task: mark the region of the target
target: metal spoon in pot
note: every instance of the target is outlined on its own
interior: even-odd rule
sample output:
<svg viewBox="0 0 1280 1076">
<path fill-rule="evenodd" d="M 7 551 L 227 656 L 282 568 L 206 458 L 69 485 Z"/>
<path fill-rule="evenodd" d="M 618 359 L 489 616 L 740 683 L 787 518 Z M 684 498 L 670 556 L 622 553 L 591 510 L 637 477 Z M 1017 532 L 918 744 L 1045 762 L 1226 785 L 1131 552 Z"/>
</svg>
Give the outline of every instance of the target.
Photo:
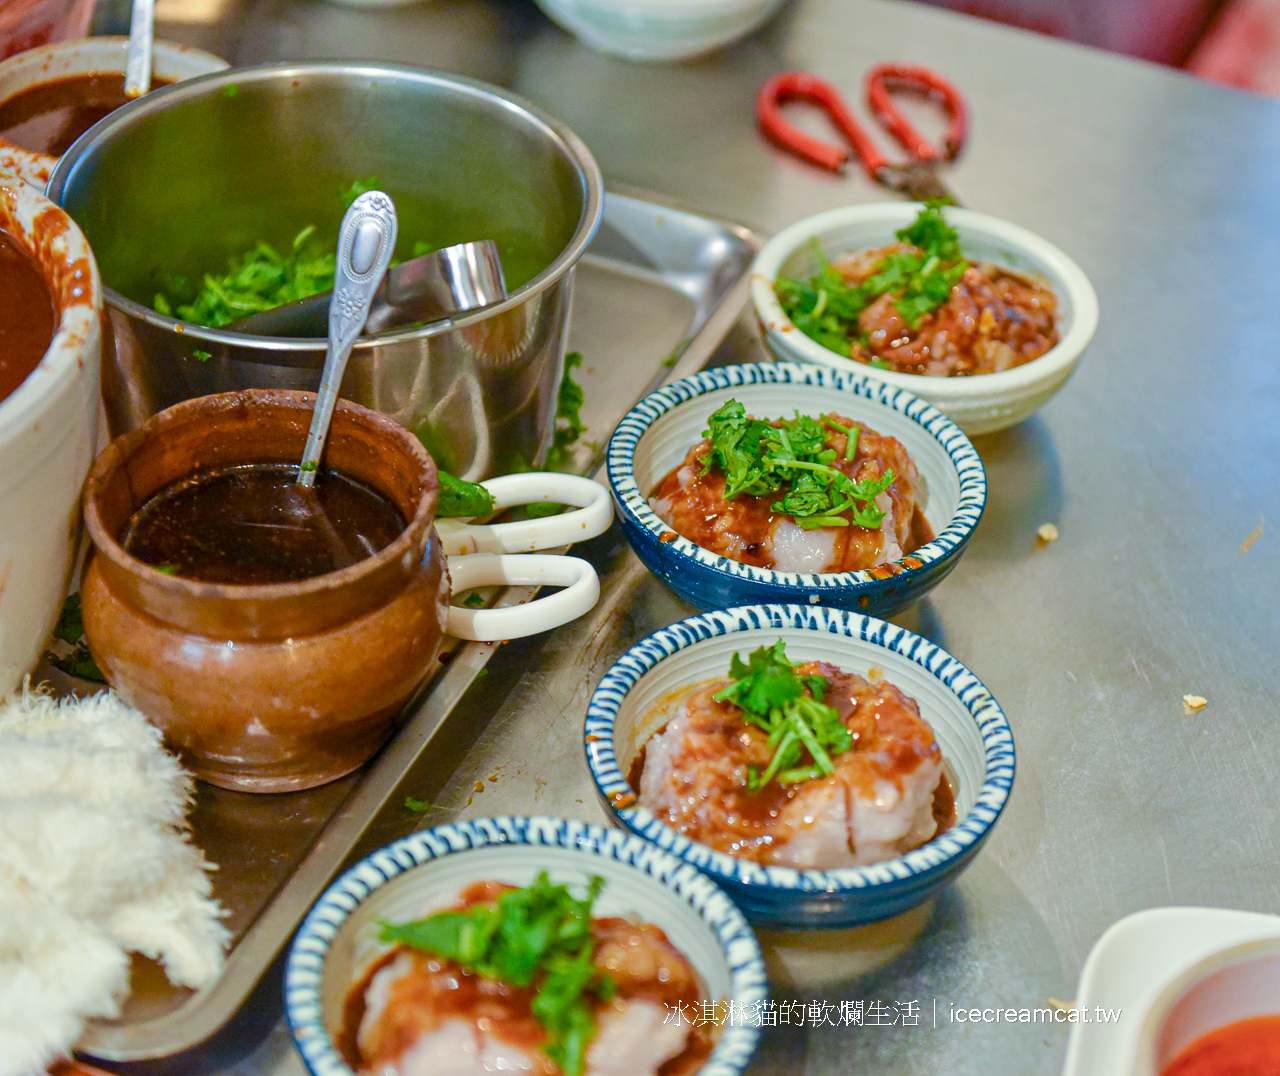
<svg viewBox="0 0 1280 1076">
<path fill-rule="evenodd" d="M 503 301 L 508 297 L 499 250 L 492 240 L 475 240 L 448 246 L 408 260 L 390 269 L 373 296 L 364 332 L 372 334 L 424 323 L 433 323 Z M 313 338 L 324 335 L 332 293 L 322 293 L 241 318 L 223 327 L 228 331 L 272 337 Z"/>
<path fill-rule="evenodd" d="M 149 92 L 152 78 L 152 52 L 154 17 L 154 0 L 133 0 L 124 92 L 128 98 L 138 98 Z"/>
<path fill-rule="evenodd" d="M 298 474 L 298 485 L 309 488 L 314 484 L 341 382 L 351 351 L 367 319 L 372 298 L 383 278 L 393 253 L 397 235 L 397 218 L 394 204 L 388 195 L 379 191 L 369 191 L 359 196 L 348 209 L 341 226 L 337 251 L 334 294 L 329 309 L 329 343 L 311 425 Z"/>
</svg>

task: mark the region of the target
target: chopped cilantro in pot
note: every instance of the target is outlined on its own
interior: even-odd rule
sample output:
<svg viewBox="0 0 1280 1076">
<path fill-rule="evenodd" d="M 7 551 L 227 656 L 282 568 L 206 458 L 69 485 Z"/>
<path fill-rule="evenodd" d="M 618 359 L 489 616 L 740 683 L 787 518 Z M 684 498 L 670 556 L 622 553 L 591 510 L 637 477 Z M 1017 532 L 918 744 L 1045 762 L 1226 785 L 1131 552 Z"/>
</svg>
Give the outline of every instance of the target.
<svg viewBox="0 0 1280 1076">
<path fill-rule="evenodd" d="M 181 278 L 174 278 L 169 294 L 156 294 L 153 305 L 156 312 L 207 327 L 220 327 L 247 316 L 300 300 L 333 289 L 336 266 L 336 253 L 332 245 L 326 247 L 316 235 L 316 226 L 308 225 L 295 236 L 288 251 L 282 253 L 269 243 L 263 241 L 242 256 L 230 259 L 226 273 L 205 275 L 199 285 Z M 379 188 L 379 181 L 375 177 L 356 181 L 335 192 L 347 208 L 360 194 Z M 426 244 L 419 242 L 414 245 L 413 256 L 427 253 Z"/>
<path fill-rule="evenodd" d="M 221 275 L 206 274 L 190 303 L 160 294 L 155 297 L 154 307 L 159 313 L 206 327 L 220 327 L 241 318 L 305 298 L 332 288 L 336 264 L 335 251 L 318 252 L 311 240 L 316 228 L 309 226 L 296 235 L 288 252 L 281 255 L 270 243 L 262 242 L 243 256 L 230 261 L 227 272 Z M 180 291 L 182 282 L 175 280 L 175 291 Z"/>
</svg>

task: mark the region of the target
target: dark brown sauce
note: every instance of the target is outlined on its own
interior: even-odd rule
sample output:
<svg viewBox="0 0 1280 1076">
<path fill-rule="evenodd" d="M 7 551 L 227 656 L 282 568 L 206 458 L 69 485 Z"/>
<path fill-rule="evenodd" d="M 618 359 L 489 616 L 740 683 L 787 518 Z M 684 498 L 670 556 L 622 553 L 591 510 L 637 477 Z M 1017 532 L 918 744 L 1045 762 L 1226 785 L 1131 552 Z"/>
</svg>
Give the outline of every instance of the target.
<svg viewBox="0 0 1280 1076">
<path fill-rule="evenodd" d="M 0 402 L 17 389 L 38 364 L 50 346 L 55 330 L 56 310 L 53 298 L 37 263 L 6 234 L 0 231 Z"/>
<path fill-rule="evenodd" d="M 953 787 L 945 772 L 940 778 L 934 794 L 932 806 L 932 815 L 936 825 L 935 837 L 939 836 L 954 826 L 957 820 L 957 812 Z"/>
<path fill-rule="evenodd" d="M 915 550 L 920 548 L 932 541 L 936 537 L 930 524 L 918 505 L 913 508 L 909 547 L 904 549 L 905 553 L 909 554 Z"/>
<path fill-rule="evenodd" d="M 67 78 L 26 88 L 0 104 L 0 135 L 17 145 L 32 151 L 57 157 L 62 155 L 80 135 L 109 114 L 133 99 L 124 94 L 125 75 L 121 73 L 91 73 Z M 152 79 L 153 88 L 171 84 L 171 80 Z"/>
<path fill-rule="evenodd" d="M 312 491 L 296 486 L 297 465 L 264 463 L 244 465 L 190 475 L 159 490 L 130 518 L 120 542 L 125 550 L 143 562 L 182 577 L 208 582 L 248 585 L 294 582 L 336 571 L 368 558 L 393 542 L 403 532 L 406 522 L 395 505 L 384 495 L 341 473 L 322 470 Z"/>
</svg>

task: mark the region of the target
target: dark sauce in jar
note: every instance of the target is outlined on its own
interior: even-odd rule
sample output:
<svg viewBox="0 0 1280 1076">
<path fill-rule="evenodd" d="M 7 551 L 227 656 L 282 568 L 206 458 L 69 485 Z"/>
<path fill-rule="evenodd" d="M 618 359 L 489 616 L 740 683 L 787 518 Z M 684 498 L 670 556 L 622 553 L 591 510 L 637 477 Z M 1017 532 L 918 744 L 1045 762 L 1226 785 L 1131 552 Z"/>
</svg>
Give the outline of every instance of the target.
<svg viewBox="0 0 1280 1076">
<path fill-rule="evenodd" d="M 254 585 L 295 582 L 343 569 L 370 557 L 392 543 L 407 525 L 397 506 L 381 493 L 341 473 L 322 469 L 312 490 L 296 485 L 297 464 L 259 463 L 193 473 L 160 489 L 130 517 L 120 541 L 127 552 L 145 563 L 180 577 L 213 583 Z"/>
<path fill-rule="evenodd" d="M 0 402 L 16 390 L 38 364 L 50 346 L 55 331 L 56 309 L 52 295 L 36 262 L 7 235 L 0 231 Z"/>
<path fill-rule="evenodd" d="M 0 135 L 22 148 L 56 157 L 62 155 L 80 135 L 109 114 L 132 100 L 124 93 L 125 77 L 123 73 L 106 72 L 74 76 L 26 88 L 0 104 Z M 152 88 L 171 84 L 171 80 L 152 79 Z"/>
</svg>

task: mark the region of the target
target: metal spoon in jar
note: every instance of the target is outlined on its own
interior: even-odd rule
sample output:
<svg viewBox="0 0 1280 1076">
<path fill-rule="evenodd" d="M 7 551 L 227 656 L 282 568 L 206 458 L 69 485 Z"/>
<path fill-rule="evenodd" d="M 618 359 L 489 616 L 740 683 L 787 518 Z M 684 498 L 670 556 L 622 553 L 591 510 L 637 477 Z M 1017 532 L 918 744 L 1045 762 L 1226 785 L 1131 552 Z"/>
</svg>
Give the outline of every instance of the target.
<svg viewBox="0 0 1280 1076">
<path fill-rule="evenodd" d="M 397 235 L 397 218 L 394 204 L 388 195 L 379 191 L 369 191 L 359 196 L 348 209 L 341 226 L 337 251 L 334 294 L 329 309 L 329 343 L 311 425 L 298 474 L 297 484 L 307 489 L 314 484 L 341 383 L 351 351 L 367 319 L 372 298 L 383 278 L 393 253 Z"/>
<path fill-rule="evenodd" d="M 126 64 L 125 95 L 130 98 L 142 97 L 149 92 L 152 78 L 152 52 L 154 17 L 154 0 L 133 0 L 130 31 Z"/>
</svg>

